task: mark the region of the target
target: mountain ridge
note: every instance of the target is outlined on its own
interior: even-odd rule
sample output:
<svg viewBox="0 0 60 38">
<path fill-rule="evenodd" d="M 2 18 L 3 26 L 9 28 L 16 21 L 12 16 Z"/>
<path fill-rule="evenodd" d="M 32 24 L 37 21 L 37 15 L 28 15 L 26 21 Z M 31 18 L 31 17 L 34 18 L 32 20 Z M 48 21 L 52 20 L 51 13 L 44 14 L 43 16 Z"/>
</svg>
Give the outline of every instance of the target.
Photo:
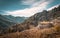
<svg viewBox="0 0 60 38">
<path fill-rule="evenodd" d="M 17 31 L 21 31 L 32 28 L 37 26 L 39 22 L 46 21 L 51 21 L 57 18 L 58 17 L 60 17 L 60 4 L 58 7 L 53 9 L 49 11 L 44 10 L 41 12 L 37 13 L 34 15 L 25 20 L 23 23 L 15 25 L 15 27 L 13 26 L 12 29 L 14 27 L 14 29 L 17 29 Z"/>
</svg>

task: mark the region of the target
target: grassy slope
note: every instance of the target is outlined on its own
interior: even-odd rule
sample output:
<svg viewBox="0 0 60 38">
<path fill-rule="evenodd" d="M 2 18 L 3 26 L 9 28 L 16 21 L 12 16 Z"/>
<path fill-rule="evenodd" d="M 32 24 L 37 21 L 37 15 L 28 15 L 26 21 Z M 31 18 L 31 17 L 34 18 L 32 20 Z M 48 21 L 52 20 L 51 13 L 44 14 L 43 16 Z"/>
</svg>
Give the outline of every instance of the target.
<svg viewBox="0 0 60 38">
<path fill-rule="evenodd" d="M 21 32 L 11 33 L 10 34 L 7 34 L 3 36 L 0 36 L 0 38 L 60 38 L 60 31 L 59 31 L 60 30 L 60 26 L 55 26 L 56 27 L 48 28 L 48 29 L 38 29 L 38 28 L 33 28 L 34 29 L 26 30 Z M 58 30 L 59 29 L 59 30 Z"/>
</svg>

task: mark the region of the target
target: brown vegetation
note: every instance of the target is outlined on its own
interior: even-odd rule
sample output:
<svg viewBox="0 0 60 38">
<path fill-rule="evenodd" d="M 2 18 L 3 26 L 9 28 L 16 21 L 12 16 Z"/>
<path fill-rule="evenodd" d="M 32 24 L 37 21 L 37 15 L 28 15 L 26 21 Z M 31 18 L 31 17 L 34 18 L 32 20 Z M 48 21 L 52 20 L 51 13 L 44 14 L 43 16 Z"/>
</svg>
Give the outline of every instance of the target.
<svg viewBox="0 0 60 38">
<path fill-rule="evenodd" d="M 50 28 L 39 29 L 36 27 L 32 29 L 23 31 L 21 32 L 12 33 L 4 35 L 5 36 L 0 36 L 0 38 L 60 38 L 60 25 L 58 25 L 56 21 L 55 23 L 57 24 L 53 24 L 55 26 Z M 58 21 L 58 20 L 57 19 L 57 21 Z M 60 23 L 59 22 L 59 24 L 60 24 Z"/>
</svg>

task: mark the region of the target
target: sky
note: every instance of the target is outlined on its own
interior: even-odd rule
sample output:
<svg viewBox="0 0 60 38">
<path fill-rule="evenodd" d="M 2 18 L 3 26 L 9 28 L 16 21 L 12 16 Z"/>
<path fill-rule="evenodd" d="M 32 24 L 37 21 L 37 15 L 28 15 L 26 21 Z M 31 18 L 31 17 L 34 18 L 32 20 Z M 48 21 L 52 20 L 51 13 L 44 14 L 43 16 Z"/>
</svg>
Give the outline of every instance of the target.
<svg viewBox="0 0 60 38">
<path fill-rule="evenodd" d="M 23 17 L 21 16 L 28 17 L 29 17 L 35 14 L 44 10 L 49 10 L 53 8 L 58 6 L 59 4 L 60 6 L 60 0 L 0 0 L 0 14 L 7 15 L 19 16 Z"/>
</svg>

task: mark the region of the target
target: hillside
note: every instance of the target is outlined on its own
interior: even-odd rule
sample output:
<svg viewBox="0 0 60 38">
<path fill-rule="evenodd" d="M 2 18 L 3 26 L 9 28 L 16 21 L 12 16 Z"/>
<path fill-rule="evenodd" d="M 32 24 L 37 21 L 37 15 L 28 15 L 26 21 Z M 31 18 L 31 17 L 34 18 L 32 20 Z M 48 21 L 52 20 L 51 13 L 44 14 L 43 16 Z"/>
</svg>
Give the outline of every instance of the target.
<svg viewBox="0 0 60 38">
<path fill-rule="evenodd" d="M 59 6 L 54 8 L 54 9 L 48 11 L 44 10 L 43 11 L 36 14 L 30 17 L 23 22 L 24 23 L 18 24 L 17 25 L 10 27 L 13 28 L 15 30 L 20 32 L 21 31 L 28 29 L 33 28 L 37 26 L 39 22 L 46 21 L 51 21 L 57 18 L 58 17 L 60 17 L 60 4 Z"/>
<path fill-rule="evenodd" d="M 25 19 L 27 19 L 27 17 L 18 17 L 20 16 L 15 17 L 11 15 L 3 15 L 5 18 L 10 19 L 8 20 L 17 24 L 24 22 Z"/>
<path fill-rule="evenodd" d="M 25 19 L 28 19 L 24 17 L 16 17 L 9 15 L 0 15 L 0 25 L 6 27 L 4 26 L 9 26 L 10 25 L 22 23 Z"/>
<path fill-rule="evenodd" d="M 54 22 L 53 25 L 54 25 L 54 27 L 50 27 L 50 28 L 39 29 L 39 27 L 36 27 L 32 29 L 29 29 L 29 30 L 24 30 L 25 31 L 19 32 L 18 31 L 14 33 L 7 34 L 3 36 L 0 36 L 0 38 L 60 38 L 60 22 L 58 23 L 58 20 L 60 21 L 60 18 L 51 22 Z M 55 21 L 56 21 L 56 22 Z M 58 25 L 59 24 L 59 25 Z"/>
<path fill-rule="evenodd" d="M 0 15 L 0 33 L 4 33 L 8 28 L 19 23 L 21 23 L 26 19 L 28 18 L 22 17 L 16 17 L 9 15 Z"/>
<path fill-rule="evenodd" d="M 1 15 L 0 16 L 0 28 L 2 26 L 3 27 L 7 27 L 11 25 L 12 25 L 16 24 L 10 21 L 10 20 L 5 17 Z"/>
</svg>

